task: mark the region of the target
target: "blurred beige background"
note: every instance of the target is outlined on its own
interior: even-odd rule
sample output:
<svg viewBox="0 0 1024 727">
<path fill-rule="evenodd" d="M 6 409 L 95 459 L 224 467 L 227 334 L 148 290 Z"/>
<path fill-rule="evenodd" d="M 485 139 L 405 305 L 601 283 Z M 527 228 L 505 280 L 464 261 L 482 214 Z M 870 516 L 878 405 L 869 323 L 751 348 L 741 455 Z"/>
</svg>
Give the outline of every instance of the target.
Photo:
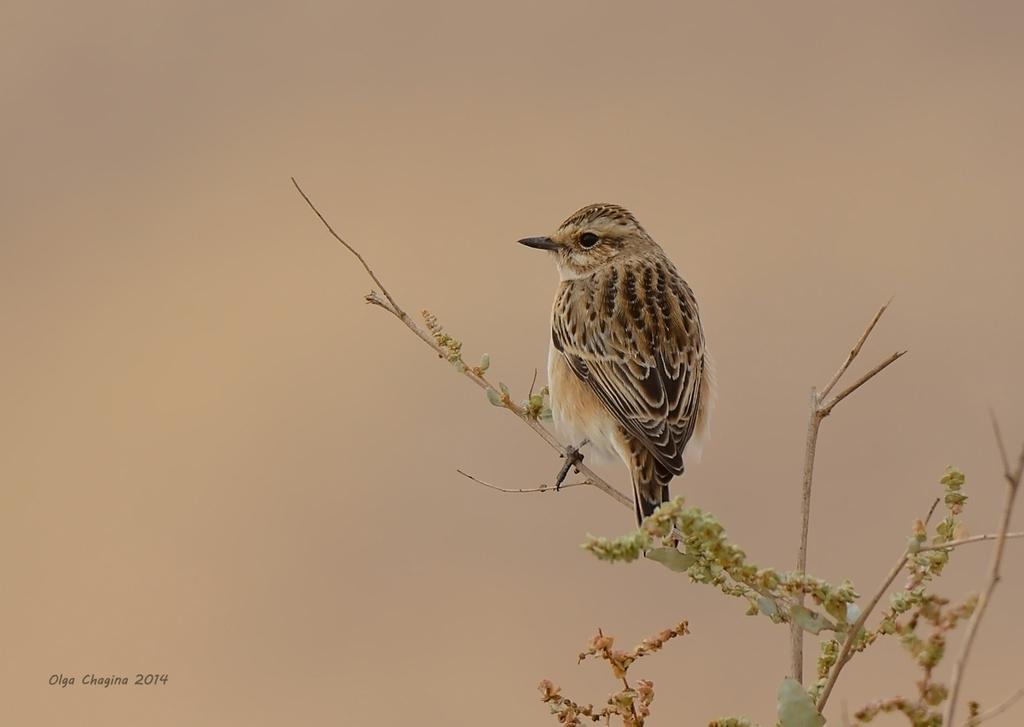
<svg viewBox="0 0 1024 727">
<path fill-rule="evenodd" d="M 603 200 L 627 204 L 674 258 L 699 295 L 720 378 L 719 405 L 705 461 L 674 488 L 724 519 L 733 538 L 763 563 L 792 566 L 808 387 L 826 380 L 879 304 L 896 297 L 856 371 L 900 347 L 911 354 L 839 409 L 822 430 L 810 560 L 813 573 L 873 590 L 902 547 L 910 522 L 926 509 L 948 462 L 967 470 L 971 531 L 992 530 L 1002 493 L 987 410 L 995 407 L 1013 444 L 1024 438 L 1022 359 L 1024 16 L 1019 3 L 664 3 L 642 6 L 582 1 L 549 3 L 15 3 L 6 8 L 0 45 L 3 169 L 0 179 L 0 299 L 2 436 L 0 722 L 12 725 L 553 725 L 534 687 L 547 676 L 580 701 L 602 701 L 612 685 L 603 665 L 576 665 L 576 653 L 599 626 L 630 644 L 686 616 L 694 633 L 636 669 L 656 682 L 655 725 L 700 725 L 717 716 L 742 713 L 772 724 L 775 690 L 787 667 L 787 632 L 649 562 L 613 568 L 578 550 L 586 532 L 614 535 L 630 528 L 629 512 L 589 489 L 539 496 L 501 496 L 460 479 L 456 466 L 513 488 L 548 481 L 560 463 L 529 430 L 497 410 L 386 315 L 361 303 L 369 280 L 304 207 L 287 179 L 295 174 L 339 230 L 360 247 L 409 311 L 430 307 L 475 356 L 490 351 L 493 375 L 522 393 L 546 355 L 547 318 L 556 278 L 550 262 L 513 241 L 549 231 L 581 204 Z M 1023 683 L 1024 547 L 1015 544 L 969 672 L 965 694 L 991 706 Z M 833 708 L 912 690 L 917 671 L 893 641 L 851 665 Z M 49 687 L 49 675 L 168 673 L 161 687 Z M 943 589 L 958 598 L 981 584 L 989 547 L 960 551 Z M 1020 708 L 993 725 L 1024 721 Z"/>
</svg>

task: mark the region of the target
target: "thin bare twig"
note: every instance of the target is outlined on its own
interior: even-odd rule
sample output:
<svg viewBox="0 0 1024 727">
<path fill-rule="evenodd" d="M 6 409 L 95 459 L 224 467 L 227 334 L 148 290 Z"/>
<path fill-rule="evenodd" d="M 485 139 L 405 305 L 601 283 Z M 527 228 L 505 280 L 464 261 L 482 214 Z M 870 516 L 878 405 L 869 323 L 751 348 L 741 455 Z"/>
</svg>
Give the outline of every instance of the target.
<svg viewBox="0 0 1024 727">
<path fill-rule="evenodd" d="M 805 444 L 805 451 L 801 495 L 801 526 L 796 569 L 800 572 L 806 572 L 811 498 L 817 442 L 822 421 L 831 414 L 836 405 L 906 353 L 896 352 L 869 371 L 852 384 L 826 402 L 826 399 L 857 357 L 867 339 L 888 307 L 888 302 L 880 308 L 858 340 L 822 391 L 811 390 L 810 409 Z M 790 671 L 794 679 L 803 683 L 803 648 L 804 630 L 795 620 L 791 625 L 791 664 Z M 798 604 L 803 605 L 806 597 L 801 593 L 798 597 Z"/>
<path fill-rule="evenodd" d="M 990 409 L 990 418 L 999 453 L 1000 455 L 1004 473 L 1010 473 L 1010 466 L 1006 448 L 1001 432 L 999 423 L 994 411 Z"/>
<path fill-rule="evenodd" d="M 1015 692 L 1002 702 L 975 717 L 968 720 L 963 727 L 976 727 L 985 721 L 1005 712 L 1024 696 L 1024 687 Z"/>
<path fill-rule="evenodd" d="M 907 351 L 898 351 L 893 354 L 881 362 L 848 387 L 834 397 L 827 403 L 821 406 L 822 416 L 828 416 L 836 405 L 879 373 L 907 353 Z"/>
<path fill-rule="evenodd" d="M 973 543 L 999 539 L 1004 536 L 1006 540 L 1024 537 L 1024 532 L 1012 532 L 1010 533 L 990 533 L 972 536 L 948 542 L 929 545 L 924 545 L 919 548 L 918 552 L 941 550 L 958 547 L 964 545 Z"/>
<path fill-rule="evenodd" d="M 360 253 L 351 245 L 338 235 L 293 177 L 292 182 L 299 193 L 334 238 L 357 258 L 374 283 L 384 295 L 383 299 L 374 290 L 365 296 L 366 302 L 382 308 L 397 318 L 441 358 L 446 358 L 447 354 L 430 333 L 419 326 L 405 312 L 391 295 Z M 503 407 L 514 414 L 528 426 L 550 446 L 563 455 L 570 454 L 569 448 L 562 444 L 557 438 L 535 419 L 527 415 L 524 409 L 506 397 L 502 403 Z M 577 467 L 578 471 L 599 490 L 630 510 L 634 507 L 632 499 L 608 483 L 581 462 Z M 470 366 L 461 373 L 483 390 L 497 390 L 482 373 L 475 372 Z"/>
<path fill-rule="evenodd" d="M 554 492 L 555 488 L 551 485 L 544 485 L 534 488 L 504 488 L 485 481 L 470 474 L 458 468 L 457 472 L 470 480 L 490 489 L 504 493 L 513 494 L 536 493 Z M 561 485 L 561 489 L 583 486 L 594 486 L 588 479 L 580 482 L 569 483 Z"/>
<path fill-rule="evenodd" d="M 943 498 L 934 498 L 934 500 L 923 522 L 923 526 L 927 527 L 937 507 Z"/>
<path fill-rule="evenodd" d="M 886 310 L 891 300 L 880 308 L 858 341 L 849 353 L 846 359 L 840 366 L 820 394 L 820 398 L 825 399 L 852 363 L 859 353 L 863 345 Z"/>
<path fill-rule="evenodd" d="M 320 212 L 302 189 L 293 176 L 291 181 L 299 193 L 335 239 L 345 247 L 357 258 L 373 281 L 385 296 L 393 309 L 401 317 L 407 317 L 362 256 L 357 250 L 336 233 L 330 224 Z"/>
<path fill-rule="evenodd" d="M 982 619 L 995 589 L 1001 578 L 1001 567 L 1013 506 L 1020 487 L 1022 474 L 1024 470 L 1024 447 L 1022 447 L 1016 469 L 1011 471 L 997 420 L 993 417 L 994 432 L 1004 466 L 1004 475 L 1007 485 L 1006 498 L 1004 503 L 996 546 L 993 552 L 986 584 L 968 623 L 960 651 L 954 664 L 943 724 L 952 726 L 965 670 L 972 647 Z"/>
</svg>

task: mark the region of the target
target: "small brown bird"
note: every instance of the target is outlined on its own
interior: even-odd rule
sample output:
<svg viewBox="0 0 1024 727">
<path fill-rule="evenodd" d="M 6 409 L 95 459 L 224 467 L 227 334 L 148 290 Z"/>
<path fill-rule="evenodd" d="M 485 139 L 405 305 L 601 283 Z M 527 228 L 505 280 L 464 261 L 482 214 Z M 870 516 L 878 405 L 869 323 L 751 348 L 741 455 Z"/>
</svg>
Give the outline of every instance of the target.
<svg viewBox="0 0 1024 727">
<path fill-rule="evenodd" d="M 638 523 L 669 498 L 669 481 L 684 472 L 684 462 L 698 457 L 709 432 L 709 419 L 714 393 L 713 371 L 694 294 L 662 249 L 625 208 L 610 204 L 593 204 L 574 213 L 551 236 L 522 239 L 520 244 L 552 252 L 561 279 L 553 305 L 548 370 L 552 414 L 558 432 L 575 443 L 588 442 L 599 454 L 621 458 L 631 473 Z"/>
</svg>

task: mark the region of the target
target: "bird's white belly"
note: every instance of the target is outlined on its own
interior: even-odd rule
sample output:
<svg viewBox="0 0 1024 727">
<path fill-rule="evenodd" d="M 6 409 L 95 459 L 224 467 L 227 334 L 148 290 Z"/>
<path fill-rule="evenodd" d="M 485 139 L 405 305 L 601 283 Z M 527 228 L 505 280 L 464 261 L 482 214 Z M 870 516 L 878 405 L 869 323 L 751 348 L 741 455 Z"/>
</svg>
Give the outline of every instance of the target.
<svg viewBox="0 0 1024 727">
<path fill-rule="evenodd" d="M 583 453 L 587 456 L 598 455 L 596 459 L 606 461 L 616 459 L 625 460 L 619 424 L 593 392 L 588 385 L 577 378 L 560 352 L 552 344 L 549 348 L 548 369 L 549 388 L 553 423 L 557 433 L 565 444 L 577 446 L 585 439 L 589 442 Z"/>
</svg>

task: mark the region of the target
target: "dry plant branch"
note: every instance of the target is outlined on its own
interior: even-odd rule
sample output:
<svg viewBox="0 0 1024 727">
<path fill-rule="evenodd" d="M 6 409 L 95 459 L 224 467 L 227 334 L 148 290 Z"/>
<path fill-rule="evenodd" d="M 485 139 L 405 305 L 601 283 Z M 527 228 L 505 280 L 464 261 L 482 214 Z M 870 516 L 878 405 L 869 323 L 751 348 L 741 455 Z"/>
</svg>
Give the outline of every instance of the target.
<svg viewBox="0 0 1024 727">
<path fill-rule="evenodd" d="M 514 494 L 535 493 L 556 492 L 555 486 L 550 485 L 544 485 L 534 488 L 506 488 L 487 482 L 468 473 L 460 469 L 456 469 L 458 473 L 470 480 L 490 489 L 503 493 Z M 585 480 L 584 481 L 562 484 L 559 489 L 592 485 L 591 481 Z"/>
<path fill-rule="evenodd" d="M 293 176 L 291 181 L 307 204 L 321 221 L 333 237 L 356 257 L 372 280 L 383 293 L 390 304 L 392 312 L 405 322 L 409 318 L 393 298 L 360 253 L 340 236 L 316 207 Z"/>
<path fill-rule="evenodd" d="M 822 713 L 825 706 L 839 676 L 844 666 L 849 662 L 856 638 L 863 628 L 868 618 L 889 587 L 905 566 L 909 558 L 909 551 L 905 551 L 890 571 L 877 591 L 849 630 L 838 656 L 816 705 L 817 712 Z"/>
<path fill-rule="evenodd" d="M 928 526 L 935 511 L 938 506 L 942 500 L 942 498 L 936 498 L 929 509 L 927 514 L 922 524 L 925 528 Z"/>
<path fill-rule="evenodd" d="M 900 695 L 874 701 L 855 712 L 855 717 L 861 722 L 872 722 L 875 716 L 884 713 L 902 713 L 914 727 L 939 727 L 942 717 L 937 708 L 946 697 L 946 687 L 934 679 L 934 673 L 945 653 L 948 636 L 961 621 L 969 617 L 976 604 L 976 598 L 969 598 L 958 604 L 951 604 L 949 600 L 939 595 L 921 592 L 914 600 L 914 607 L 908 602 L 904 602 L 899 609 L 907 617 L 900 622 L 891 621 L 891 633 L 899 634 L 900 644 L 922 671 L 920 679 L 916 681 L 917 695 L 912 698 Z M 921 633 L 922 627 L 929 633 Z"/>
<path fill-rule="evenodd" d="M 918 521 L 915 527 L 915 537 L 908 545 L 847 633 L 834 662 L 830 669 L 816 704 L 817 712 L 822 712 L 835 685 L 843 669 L 851 659 L 855 648 L 869 617 L 900 572 L 911 562 L 912 557 L 926 548 L 923 544 L 925 537 L 927 525 L 930 521 L 940 500 L 934 500 L 923 521 Z M 956 514 L 964 501 L 958 492 L 963 483 L 963 474 L 948 470 L 942 481 L 946 488 L 945 499 L 951 515 Z M 920 569 L 906 586 L 909 589 L 916 588 L 928 578 L 928 570 Z M 949 531 L 956 526 L 951 520 L 947 526 Z M 959 479 L 954 476 L 959 473 Z"/>
<path fill-rule="evenodd" d="M 969 544 L 991 540 L 996 540 L 1003 536 L 1007 539 L 1012 539 L 1024 537 L 1024 532 L 1013 532 L 1009 533 L 990 533 L 972 536 L 961 539 L 939 544 L 929 545 L 920 547 L 919 552 L 923 552 L 950 549 Z"/>
<path fill-rule="evenodd" d="M 1007 485 L 1006 496 L 1002 512 L 999 533 L 992 557 L 985 587 L 978 600 L 977 606 L 969 621 L 960 651 L 955 661 L 943 724 L 952 725 L 964 674 L 970 653 L 982 619 L 995 589 L 1001 578 L 1001 567 L 1013 506 L 1020 487 L 1024 466 L 1024 445 L 1021 450 L 1016 467 L 1011 470 L 1004 443 L 997 421 L 993 415 L 994 433 L 1004 467 L 1004 476 Z"/>
<path fill-rule="evenodd" d="M 844 361 L 837 370 L 832 378 L 820 393 L 821 398 L 827 397 L 843 375 L 856 358 L 867 339 L 888 307 L 890 301 L 880 308 Z"/>
<path fill-rule="evenodd" d="M 650 714 L 650 706 L 654 698 L 654 683 L 648 680 L 638 680 L 634 685 L 630 683 L 628 676 L 629 669 L 636 661 L 663 648 L 668 641 L 689 634 L 688 623 L 684 620 L 675 626 L 646 639 L 630 651 L 614 650 L 614 637 L 604 634 L 601 630 L 588 642 L 587 647 L 578 657 L 578 663 L 590 657 L 601 659 L 609 665 L 614 679 L 623 687 L 609 696 L 604 706 L 599 709 L 592 704 L 583 705 L 563 696 L 560 688 L 547 679 L 541 681 L 538 687 L 542 694 L 541 700 L 548 704 L 559 723 L 568 727 L 582 727 L 583 720 L 595 722 L 603 720 L 607 724 L 611 724 L 612 716 L 620 718 L 624 727 L 643 727 Z"/>
<path fill-rule="evenodd" d="M 796 571 L 806 572 L 812 486 L 817 442 L 822 421 L 831 414 L 836 405 L 901 357 L 906 351 L 893 353 L 835 396 L 827 398 L 857 357 L 869 336 L 888 307 L 886 302 L 878 311 L 845 359 L 821 392 L 811 391 L 811 407 L 806 436 L 801 499 L 801 531 L 798 549 Z M 791 675 L 798 682 L 803 682 L 803 651 L 804 629 L 795 622 L 791 625 Z M 797 602 L 802 606 L 805 600 L 802 593 Z"/>
<path fill-rule="evenodd" d="M 970 618 L 962 652 L 954 667 L 954 677 L 943 725 L 952 725 L 954 699 L 957 695 L 960 679 L 973 636 L 998 577 L 998 565 L 1002 557 L 1002 547 L 1009 536 L 1024 536 L 1024 533 L 1008 533 L 1009 518 L 1015 496 L 1024 472 L 1024 449 L 1023 447 L 1017 469 L 1012 472 L 1007 468 L 1005 475 L 1008 485 L 1008 491 L 999 533 L 994 535 L 990 534 L 930 545 L 916 544 L 906 549 L 892 568 L 847 634 L 816 705 L 818 712 L 822 713 L 830 695 L 841 672 L 851 658 L 858 638 L 868 618 L 898 575 L 916 553 L 954 548 L 965 544 L 995 539 L 999 542 L 994 553 L 987 591 L 983 594 Z"/>
<path fill-rule="evenodd" d="M 440 345 L 432 333 L 418 326 L 399 305 L 360 253 L 336 232 L 295 179 L 291 178 L 292 183 L 305 202 L 321 221 L 332 236 L 357 258 L 375 285 L 383 293 L 383 298 L 374 290 L 365 296 L 366 302 L 379 307 L 392 314 L 425 343 L 441 358 L 448 359 L 450 352 Z M 528 416 L 527 411 L 503 394 L 501 398 L 500 405 L 515 415 L 529 427 L 550 446 L 564 456 L 572 456 L 572 450 L 563 444 L 535 418 Z M 633 510 L 632 498 L 628 497 L 583 464 L 579 463 L 574 466 L 585 478 L 587 482 L 628 509 Z M 499 390 L 484 375 L 480 368 L 466 367 L 459 372 L 483 390 L 495 392 Z"/>
<path fill-rule="evenodd" d="M 852 384 L 827 402 L 820 405 L 821 417 L 828 416 L 836 405 L 863 385 L 876 375 L 907 353 L 907 351 L 899 351 L 894 353 L 874 367 Z"/>
</svg>

